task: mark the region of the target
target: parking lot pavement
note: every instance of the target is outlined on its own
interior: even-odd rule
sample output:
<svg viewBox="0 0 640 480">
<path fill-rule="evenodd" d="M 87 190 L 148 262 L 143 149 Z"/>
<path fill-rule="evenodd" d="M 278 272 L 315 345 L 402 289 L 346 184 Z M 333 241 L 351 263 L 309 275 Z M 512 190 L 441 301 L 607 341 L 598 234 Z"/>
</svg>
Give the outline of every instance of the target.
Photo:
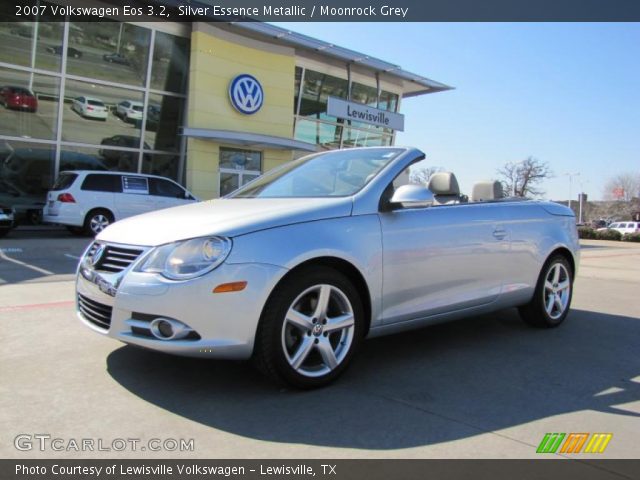
<svg viewBox="0 0 640 480">
<path fill-rule="evenodd" d="M 89 240 L 70 237 L 61 232 L 57 238 L 6 238 L 0 246 L 24 249 L 10 257 L 54 273 L 46 274 L 0 261 L 0 321 L 4 328 L 0 352 L 0 456 L 12 458 L 123 458 L 127 457 L 216 458 L 531 458 L 546 432 L 585 432 L 614 434 L 605 452 L 597 458 L 638 458 L 640 450 L 640 306 L 637 298 L 640 288 L 640 245 L 585 241 L 571 315 L 560 328 L 549 330 L 530 329 L 510 310 L 366 342 L 351 368 L 336 385 L 310 392 L 279 391 L 245 363 L 178 358 L 129 347 L 89 331 L 74 317 L 72 272 L 75 264 L 66 255 L 78 255 Z M 108 447 L 116 438 L 194 439 L 194 452 L 136 452 L 17 451 L 12 443 L 17 434 L 44 434 L 68 440 L 85 438 L 102 439 Z M 589 455 L 564 455 L 588 459 Z"/>
</svg>

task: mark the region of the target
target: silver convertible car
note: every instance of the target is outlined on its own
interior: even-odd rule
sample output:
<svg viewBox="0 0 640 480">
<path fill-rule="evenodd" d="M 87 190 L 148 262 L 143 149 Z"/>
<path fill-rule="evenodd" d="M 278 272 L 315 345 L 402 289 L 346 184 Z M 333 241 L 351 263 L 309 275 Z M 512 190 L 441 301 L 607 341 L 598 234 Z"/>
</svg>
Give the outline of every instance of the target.
<svg viewBox="0 0 640 480">
<path fill-rule="evenodd" d="M 81 321 L 94 331 L 134 345 L 177 355 L 254 360 L 261 370 L 279 382 L 302 388 L 314 388 L 331 382 L 345 370 L 364 339 L 515 306 L 527 322 L 538 327 L 556 327 L 567 317 L 580 250 L 573 211 L 559 204 L 503 197 L 499 182 L 480 182 L 473 187 L 471 198 L 461 195 L 453 173 L 434 173 L 427 186 L 406 184 L 408 167 L 424 158 L 422 151 L 405 147 L 360 148 L 313 154 L 266 173 L 225 198 L 158 211 L 116 222 L 100 233 L 81 258 L 77 279 L 77 310 Z"/>
</svg>

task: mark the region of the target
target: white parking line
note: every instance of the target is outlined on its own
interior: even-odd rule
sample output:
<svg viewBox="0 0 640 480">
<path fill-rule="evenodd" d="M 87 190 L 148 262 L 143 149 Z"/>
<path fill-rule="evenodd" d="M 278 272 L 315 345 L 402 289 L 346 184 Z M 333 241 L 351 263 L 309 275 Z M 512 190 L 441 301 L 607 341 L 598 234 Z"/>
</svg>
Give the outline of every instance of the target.
<svg viewBox="0 0 640 480">
<path fill-rule="evenodd" d="M 22 253 L 23 251 L 23 249 L 18 247 L 10 247 L 6 248 L 0 248 L 0 252 L 5 253 Z"/>
<path fill-rule="evenodd" d="M 65 252 L 64 256 L 75 260 L 79 260 L 80 258 L 80 257 L 69 254 L 66 254 Z"/>
<path fill-rule="evenodd" d="M 49 275 L 53 275 L 55 273 L 44 269 L 40 268 L 12 258 L 6 256 L 4 252 L 0 252 L 0 258 L 7 261 L 20 265 L 24 267 L 43 274 Z"/>
</svg>

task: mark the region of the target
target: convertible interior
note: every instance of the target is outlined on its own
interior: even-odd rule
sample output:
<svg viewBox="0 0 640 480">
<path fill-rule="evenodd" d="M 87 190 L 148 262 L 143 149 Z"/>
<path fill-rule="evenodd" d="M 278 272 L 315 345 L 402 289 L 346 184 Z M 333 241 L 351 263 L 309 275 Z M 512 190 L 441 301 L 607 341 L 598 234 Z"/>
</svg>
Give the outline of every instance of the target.
<svg viewBox="0 0 640 480">
<path fill-rule="evenodd" d="M 461 194 L 457 180 L 454 174 L 450 172 L 438 172 L 431 175 L 428 182 L 427 187 L 434 195 L 434 205 L 448 205 L 471 202 L 487 202 L 499 200 L 504 198 L 504 194 L 502 184 L 496 180 L 481 181 L 474 184 L 472 191 L 471 199 L 466 195 Z"/>
</svg>

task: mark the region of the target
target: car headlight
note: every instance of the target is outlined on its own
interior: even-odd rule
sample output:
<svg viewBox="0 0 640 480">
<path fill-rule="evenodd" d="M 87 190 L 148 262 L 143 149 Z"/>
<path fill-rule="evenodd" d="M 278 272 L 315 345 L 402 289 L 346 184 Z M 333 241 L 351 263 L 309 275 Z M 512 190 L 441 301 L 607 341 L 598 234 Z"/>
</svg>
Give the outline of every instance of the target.
<svg viewBox="0 0 640 480">
<path fill-rule="evenodd" d="M 206 274 L 221 264 L 227 257 L 231 250 L 232 242 L 229 238 L 213 236 L 187 240 L 164 245 L 154 248 L 141 263 L 137 270 L 143 272 L 160 274 L 167 278 L 174 280 L 182 280 L 191 279 Z"/>
</svg>

